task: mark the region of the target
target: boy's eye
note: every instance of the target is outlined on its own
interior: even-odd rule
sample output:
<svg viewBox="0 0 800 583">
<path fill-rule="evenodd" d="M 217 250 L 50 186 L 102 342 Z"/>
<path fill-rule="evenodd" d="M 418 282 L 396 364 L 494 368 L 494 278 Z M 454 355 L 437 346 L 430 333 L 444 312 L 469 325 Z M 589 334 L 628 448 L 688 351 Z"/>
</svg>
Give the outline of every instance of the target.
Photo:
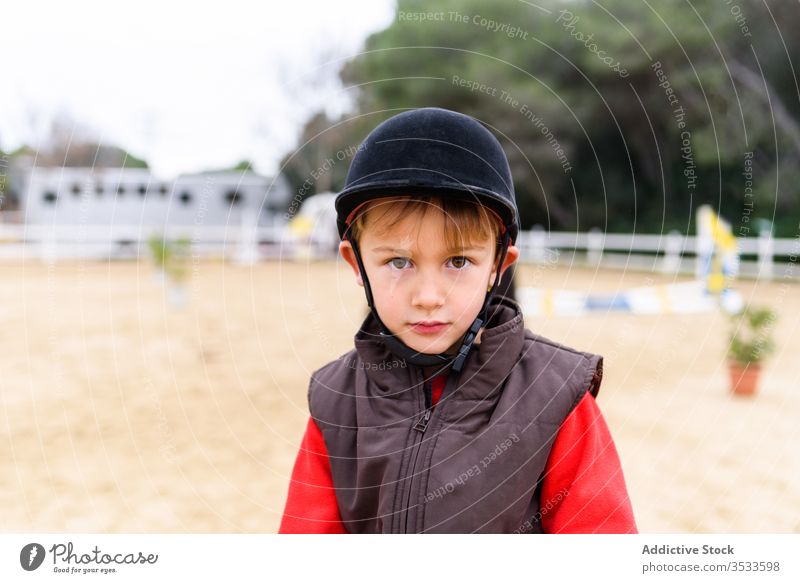
<svg viewBox="0 0 800 583">
<path fill-rule="evenodd" d="M 447 261 L 449 265 L 458 270 L 463 269 L 473 262 L 468 258 L 463 256 L 454 256 Z M 399 270 L 404 270 L 410 266 L 410 259 L 403 257 L 394 257 L 387 262 L 392 268 Z"/>
<path fill-rule="evenodd" d="M 402 257 L 395 257 L 388 262 L 396 269 L 401 270 L 405 268 L 409 263 L 409 259 Z"/>
<path fill-rule="evenodd" d="M 457 256 L 450 259 L 450 261 L 455 269 L 462 269 L 472 262 L 467 258 L 463 256 Z"/>
</svg>

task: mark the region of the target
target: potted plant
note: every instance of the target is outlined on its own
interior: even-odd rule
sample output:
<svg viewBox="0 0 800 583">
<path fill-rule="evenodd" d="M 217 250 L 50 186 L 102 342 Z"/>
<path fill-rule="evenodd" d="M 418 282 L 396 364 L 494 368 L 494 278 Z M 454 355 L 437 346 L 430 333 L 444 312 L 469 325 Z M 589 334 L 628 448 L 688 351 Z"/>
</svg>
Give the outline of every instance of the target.
<svg viewBox="0 0 800 583">
<path fill-rule="evenodd" d="M 152 259 L 156 268 L 157 280 L 167 283 L 168 298 L 171 304 L 176 307 L 181 307 L 185 304 L 186 294 L 184 284 L 188 274 L 188 263 L 191 241 L 187 238 L 181 238 L 175 241 L 169 241 L 164 238 L 154 235 L 148 241 Z"/>
<path fill-rule="evenodd" d="M 161 236 L 153 234 L 149 237 L 147 241 L 148 248 L 150 252 L 150 257 L 154 266 L 153 278 L 156 283 L 164 283 L 166 276 L 165 266 L 168 259 L 168 242 Z"/>
<path fill-rule="evenodd" d="M 736 395 L 753 395 L 757 390 L 762 361 L 774 351 L 775 347 L 772 335 L 772 329 L 777 317 L 774 311 L 767 307 L 758 307 L 748 305 L 738 313 L 731 316 L 732 326 L 728 348 L 728 364 L 732 393 Z"/>
</svg>

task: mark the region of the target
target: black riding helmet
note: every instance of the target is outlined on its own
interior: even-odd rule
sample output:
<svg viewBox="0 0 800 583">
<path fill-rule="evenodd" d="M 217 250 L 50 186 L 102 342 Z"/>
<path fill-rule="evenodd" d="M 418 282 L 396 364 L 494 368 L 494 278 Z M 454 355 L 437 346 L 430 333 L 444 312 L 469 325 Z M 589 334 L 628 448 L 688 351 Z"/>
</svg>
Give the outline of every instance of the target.
<svg viewBox="0 0 800 583">
<path fill-rule="evenodd" d="M 357 243 L 349 228 L 358 208 L 367 202 L 382 197 L 419 194 L 458 198 L 480 203 L 498 214 L 503 225 L 499 266 L 503 263 L 509 245 L 517 239 L 519 222 L 511 172 L 503 149 L 492 133 L 471 116 L 440 108 L 420 108 L 398 114 L 378 125 L 358 148 L 349 169 L 344 188 L 336 197 L 337 224 L 341 240 L 350 240 L 363 280 L 368 304 L 381 329 L 380 335 L 393 353 L 418 366 L 452 365 L 454 373 L 461 370 L 477 334 L 487 318 L 486 311 L 500 279 L 500 268 L 478 315 L 464 336 L 457 355 L 419 353 L 400 341 L 382 322 L 375 307 L 370 286 Z"/>
</svg>

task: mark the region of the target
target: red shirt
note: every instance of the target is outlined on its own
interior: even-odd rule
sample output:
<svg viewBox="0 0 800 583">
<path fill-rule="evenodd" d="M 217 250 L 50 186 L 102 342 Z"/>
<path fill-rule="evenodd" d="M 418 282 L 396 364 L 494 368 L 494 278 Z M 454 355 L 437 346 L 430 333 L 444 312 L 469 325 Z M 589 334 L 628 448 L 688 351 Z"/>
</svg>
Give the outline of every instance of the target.
<svg viewBox="0 0 800 583">
<path fill-rule="evenodd" d="M 559 429 L 546 465 L 540 499 L 541 526 L 546 533 L 638 533 L 618 456 L 606 423 L 592 395 L 587 392 Z M 347 533 L 340 516 L 323 436 L 313 419 L 309 418 L 306 429 L 293 470 L 287 499 L 279 533 Z M 440 375 L 433 378 L 432 399 L 434 405 L 439 401 L 447 377 Z"/>
</svg>

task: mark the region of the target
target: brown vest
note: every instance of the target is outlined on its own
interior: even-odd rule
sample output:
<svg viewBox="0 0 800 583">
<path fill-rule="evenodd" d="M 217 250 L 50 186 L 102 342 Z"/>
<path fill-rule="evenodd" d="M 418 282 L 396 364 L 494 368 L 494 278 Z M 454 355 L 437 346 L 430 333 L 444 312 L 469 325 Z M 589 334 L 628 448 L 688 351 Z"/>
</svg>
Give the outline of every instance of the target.
<svg viewBox="0 0 800 583">
<path fill-rule="evenodd" d="M 563 421 L 588 390 L 596 397 L 602 377 L 602 356 L 574 350 L 526 330 L 518 304 L 506 298 L 496 298 L 489 309 L 490 318 L 478 344 L 474 345 L 460 376 L 450 375 L 439 402 L 432 411 L 426 410 L 422 369 L 394 356 L 377 336 L 376 320 L 369 315 L 355 337 L 355 348 L 312 374 L 309 390 L 309 406 L 326 444 L 340 514 L 346 528 L 352 533 L 486 533 L 541 532 L 541 517 L 551 501 L 539 500 L 543 472 L 554 440 Z"/>
</svg>

